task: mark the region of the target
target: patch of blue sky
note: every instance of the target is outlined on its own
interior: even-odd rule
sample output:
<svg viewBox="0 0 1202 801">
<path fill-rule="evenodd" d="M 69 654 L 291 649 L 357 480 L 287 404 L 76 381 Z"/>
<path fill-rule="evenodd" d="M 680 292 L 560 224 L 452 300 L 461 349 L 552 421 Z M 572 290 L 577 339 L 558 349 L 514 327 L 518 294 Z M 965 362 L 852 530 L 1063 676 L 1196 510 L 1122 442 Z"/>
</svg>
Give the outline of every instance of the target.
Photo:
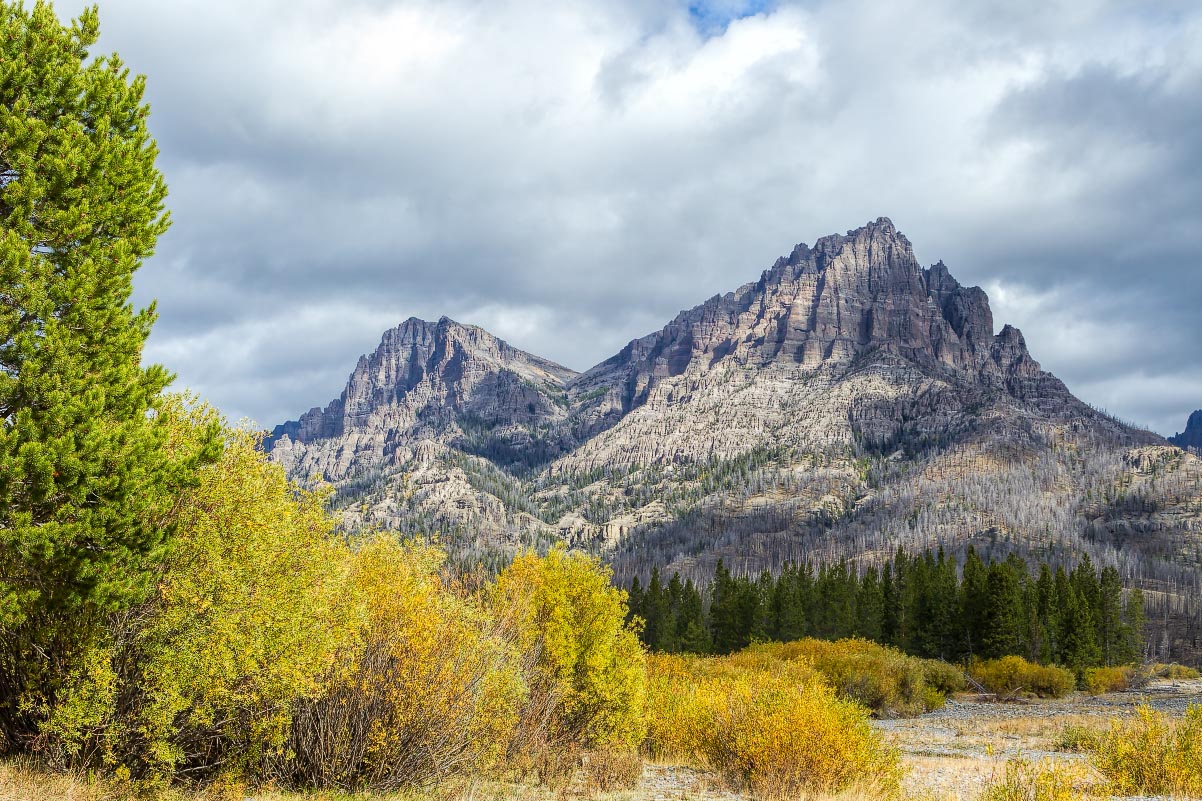
<svg viewBox="0 0 1202 801">
<path fill-rule="evenodd" d="M 688 11 L 692 23 L 701 34 L 707 37 L 718 36 L 724 33 L 731 22 L 740 19 L 771 11 L 775 4 L 775 0 L 689 0 Z"/>
</svg>

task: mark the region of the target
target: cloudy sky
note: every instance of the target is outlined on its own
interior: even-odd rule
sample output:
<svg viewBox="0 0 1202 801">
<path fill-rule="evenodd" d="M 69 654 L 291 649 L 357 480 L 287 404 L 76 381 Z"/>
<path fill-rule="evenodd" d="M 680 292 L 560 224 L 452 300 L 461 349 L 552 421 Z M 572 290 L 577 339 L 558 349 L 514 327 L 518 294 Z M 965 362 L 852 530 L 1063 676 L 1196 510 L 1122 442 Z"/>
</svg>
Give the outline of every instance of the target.
<svg viewBox="0 0 1202 801">
<path fill-rule="evenodd" d="M 476 323 L 528 350 L 583 370 L 686 308 L 747 281 L 796 244 L 890 215 L 925 264 L 943 259 L 959 280 L 988 290 L 998 320 L 1022 327 L 1034 355 L 1084 399 L 1166 434 L 1176 431 L 1202 402 L 1202 10 L 1197 2 L 842 0 L 835 2 L 637 0 L 510 2 L 503 0 L 101 0 L 102 50 L 115 50 L 145 75 L 175 224 L 137 280 L 137 300 L 158 299 L 160 317 L 147 352 L 235 418 L 246 415 L 268 426 L 336 397 L 358 354 L 373 349 L 382 331 L 411 315 Z M 76 13 L 82 0 L 58 0 L 60 15 Z"/>
</svg>

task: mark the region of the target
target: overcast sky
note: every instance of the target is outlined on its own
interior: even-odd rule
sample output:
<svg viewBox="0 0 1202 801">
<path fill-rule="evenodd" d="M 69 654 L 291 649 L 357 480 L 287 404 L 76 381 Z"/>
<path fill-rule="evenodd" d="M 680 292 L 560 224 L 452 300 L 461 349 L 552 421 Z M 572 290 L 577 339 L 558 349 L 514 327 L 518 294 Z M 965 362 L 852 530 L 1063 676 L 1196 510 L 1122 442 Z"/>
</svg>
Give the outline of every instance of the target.
<svg viewBox="0 0 1202 801">
<path fill-rule="evenodd" d="M 146 352 L 234 418 L 246 415 L 268 427 L 336 397 L 359 354 L 373 349 L 383 331 L 412 315 L 478 324 L 521 347 L 581 371 L 708 297 L 751 280 L 793 246 L 888 215 L 909 238 L 924 265 L 943 259 L 960 282 L 986 288 L 998 322 L 1021 327 L 1034 356 L 1089 402 L 1169 435 L 1202 400 L 1202 3 L 1188 2 L 849 0 L 829 3 L 439 0 L 101 0 L 102 51 L 118 50 L 135 71 L 145 73 L 174 225 L 136 280 L 138 302 L 158 298 L 160 318 Z M 77 13 L 83 2 L 59 0 L 60 15 Z"/>
</svg>

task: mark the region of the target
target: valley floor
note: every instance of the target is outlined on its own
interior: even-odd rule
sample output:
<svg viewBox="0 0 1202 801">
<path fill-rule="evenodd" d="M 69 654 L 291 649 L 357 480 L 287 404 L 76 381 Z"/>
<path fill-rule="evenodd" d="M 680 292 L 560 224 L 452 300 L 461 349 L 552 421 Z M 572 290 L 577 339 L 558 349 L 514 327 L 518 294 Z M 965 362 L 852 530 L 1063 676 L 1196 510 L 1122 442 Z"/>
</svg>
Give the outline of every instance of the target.
<svg viewBox="0 0 1202 801">
<path fill-rule="evenodd" d="M 1074 775 L 1074 785 L 1083 793 L 1095 790 L 1097 781 L 1086 755 L 1065 749 L 1067 732 L 1105 729 L 1111 720 L 1131 717 L 1143 703 L 1173 719 L 1182 717 L 1190 704 L 1202 704 L 1202 681 L 1159 681 L 1142 690 L 1093 696 L 1078 693 L 1064 699 L 1015 703 L 982 703 L 966 697 L 948 702 L 943 709 L 913 719 L 882 721 L 875 723 L 902 752 L 909 771 L 905 785 L 910 796 L 944 799 L 970 799 L 976 797 L 991 778 L 1003 774 L 1008 759 L 1021 758 L 1034 763 L 1043 762 Z"/>
<path fill-rule="evenodd" d="M 1160 681 L 1142 690 L 1094 696 L 1078 694 L 1065 699 L 1014 703 L 986 703 L 967 695 L 948 702 L 944 708 L 917 718 L 879 721 L 874 723 L 901 752 L 908 771 L 904 784 L 905 797 L 916 801 L 975 800 L 992 778 L 1003 775 L 1008 761 L 1015 758 L 1049 765 L 1072 776 L 1075 788 L 1085 797 L 1101 790 L 1086 755 L 1066 749 L 1073 732 L 1105 729 L 1110 720 L 1130 717 L 1143 703 L 1173 718 L 1180 718 L 1191 704 L 1202 704 L 1202 681 Z M 580 787 L 549 789 L 489 782 L 467 783 L 428 795 L 352 796 L 325 793 L 297 794 L 234 790 L 224 795 L 177 795 L 170 801 L 348 801 L 353 798 L 363 801 L 564 801 L 569 798 L 593 801 L 738 801 L 743 797 L 727 789 L 719 779 L 703 771 L 672 765 L 648 764 L 638 788 L 603 793 Z M 49 776 L 20 763 L 0 763 L 0 801 L 123 801 L 125 794 L 82 777 Z M 839 801 L 867 801 L 871 794 L 844 793 Z"/>
</svg>

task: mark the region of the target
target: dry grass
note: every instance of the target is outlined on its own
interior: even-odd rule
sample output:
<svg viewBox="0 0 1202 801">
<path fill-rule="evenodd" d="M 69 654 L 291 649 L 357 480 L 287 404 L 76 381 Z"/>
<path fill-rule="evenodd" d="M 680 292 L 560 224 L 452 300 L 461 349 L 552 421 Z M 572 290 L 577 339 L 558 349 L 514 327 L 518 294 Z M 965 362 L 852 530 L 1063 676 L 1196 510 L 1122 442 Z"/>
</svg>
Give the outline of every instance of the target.
<svg viewBox="0 0 1202 801">
<path fill-rule="evenodd" d="M 982 719 L 971 721 L 956 721 L 953 726 L 959 736 L 982 740 L 1019 740 L 1030 748 L 1051 746 L 1058 742 L 1066 726 L 1101 732 L 1107 727 L 1107 719 L 1092 715 L 1081 715 L 1029 716 L 995 719 Z"/>
<path fill-rule="evenodd" d="M 631 761 L 614 756 L 617 764 L 592 765 L 579 772 L 569 784 L 554 789 L 529 783 L 519 784 L 485 780 L 452 782 L 432 791 L 420 792 L 349 794 L 334 792 L 289 793 L 270 790 L 253 790 L 235 786 L 199 791 L 172 790 L 156 793 L 138 792 L 128 784 L 99 780 L 80 774 L 51 774 L 26 761 L 0 762 L 0 801 L 245 801 L 433 801 L 646 801 L 653 798 L 663 801 L 739 801 L 742 797 L 731 793 L 722 779 L 706 772 L 662 764 L 650 764 L 644 774 L 640 763 L 638 787 L 604 790 L 600 786 L 618 776 L 628 780 L 633 769 Z M 788 796 L 788 801 L 882 801 L 882 788 L 869 784 L 857 784 L 834 793 L 802 793 Z M 942 801 L 936 796 L 923 792 L 921 801 Z M 917 795 L 905 801 L 920 801 Z"/>
</svg>

